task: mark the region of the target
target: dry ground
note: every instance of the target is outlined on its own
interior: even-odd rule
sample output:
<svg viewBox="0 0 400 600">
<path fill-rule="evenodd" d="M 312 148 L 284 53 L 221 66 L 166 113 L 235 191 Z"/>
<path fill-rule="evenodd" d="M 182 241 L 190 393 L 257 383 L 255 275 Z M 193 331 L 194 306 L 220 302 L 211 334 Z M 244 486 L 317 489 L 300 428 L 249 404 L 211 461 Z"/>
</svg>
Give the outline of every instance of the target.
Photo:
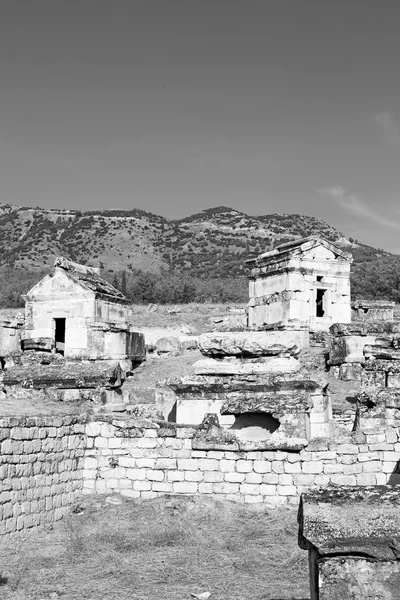
<svg viewBox="0 0 400 600">
<path fill-rule="evenodd" d="M 110 504 L 104 497 L 96 496 L 85 499 L 74 514 L 55 525 L 52 530 L 31 533 L 24 539 L 15 538 L 0 548 L 0 597 L 4 600 L 182 600 L 190 598 L 190 593 L 211 592 L 210 600 L 309 600 L 307 552 L 298 548 L 297 537 L 296 508 L 267 508 L 183 497 L 140 501 L 124 500 L 118 505 Z M 108 499 L 119 502 L 119 496 Z"/>
<path fill-rule="evenodd" d="M 154 327 L 179 328 L 183 325 L 189 325 L 195 328 L 198 334 L 213 330 L 215 327 L 213 320 L 224 315 L 233 315 L 236 309 L 244 309 L 247 304 L 197 303 L 190 303 L 179 305 L 131 305 L 130 310 L 129 319 L 132 324 L 141 327 Z"/>
</svg>

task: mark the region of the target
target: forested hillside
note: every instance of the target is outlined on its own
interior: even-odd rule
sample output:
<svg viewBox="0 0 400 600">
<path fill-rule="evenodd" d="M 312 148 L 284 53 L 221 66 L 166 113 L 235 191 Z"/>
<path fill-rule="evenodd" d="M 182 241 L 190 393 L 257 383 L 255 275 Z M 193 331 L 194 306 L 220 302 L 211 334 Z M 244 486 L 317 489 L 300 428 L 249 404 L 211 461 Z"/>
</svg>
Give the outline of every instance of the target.
<svg viewBox="0 0 400 600">
<path fill-rule="evenodd" d="M 276 214 L 256 217 L 225 207 L 209 209 L 181 220 L 171 220 L 136 209 L 129 211 L 96 211 L 84 212 L 54 209 L 27 208 L 10 205 L 0 205 L 0 271 L 2 282 L 0 293 L 0 307 L 23 306 L 22 295 L 51 268 L 56 256 L 62 255 L 75 261 L 101 267 L 103 276 L 115 284 L 135 302 L 155 302 L 159 303 L 196 301 L 235 302 L 247 300 L 247 282 L 244 261 L 279 244 L 313 234 L 318 234 L 342 246 L 353 254 L 352 292 L 354 297 L 400 299 L 400 257 L 362 244 L 346 237 L 329 225 L 312 217 L 297 215 Z"/>
</svg>

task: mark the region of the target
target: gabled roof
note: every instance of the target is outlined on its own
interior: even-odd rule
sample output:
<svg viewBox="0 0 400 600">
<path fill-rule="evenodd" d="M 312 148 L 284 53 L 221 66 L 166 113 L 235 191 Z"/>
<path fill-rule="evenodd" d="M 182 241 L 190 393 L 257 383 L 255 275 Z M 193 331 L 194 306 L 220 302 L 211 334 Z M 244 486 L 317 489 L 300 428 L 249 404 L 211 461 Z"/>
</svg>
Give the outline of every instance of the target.
<svg viewBox="0 0 400 600">
<path fill-rule="evenodd" d="M 69 278 L 81 286 L 95 293 L 96 296 L 104 296 L 111 300 L 124 303 L 128 303 L 130 301 L 120 291 L 99 275 L 100 269 L 76 263 L 62 257 L 57 257 L 54 263 L 54 267 L 65 271 Z"/>
<path fill-rule="evenodd" d="M 351 254 L 346 252 L 339 246 L 328 241 L 317 235 L 311 236 L 295 240 L 278 246 L 273 250 L 262 254 L 254 258 L 245 261 L 246 264 L 250 266 L 255 266 L 260 263 L 268 263 L 270 259 L 274 260 L 283 258 L 287 258 L 290 256 L 298 256 L 318 246 L 322 246 L 334 253 L 336 257 L 340 260 L 348 262 L 352 262 L 352 258 Z"/>
</svg>

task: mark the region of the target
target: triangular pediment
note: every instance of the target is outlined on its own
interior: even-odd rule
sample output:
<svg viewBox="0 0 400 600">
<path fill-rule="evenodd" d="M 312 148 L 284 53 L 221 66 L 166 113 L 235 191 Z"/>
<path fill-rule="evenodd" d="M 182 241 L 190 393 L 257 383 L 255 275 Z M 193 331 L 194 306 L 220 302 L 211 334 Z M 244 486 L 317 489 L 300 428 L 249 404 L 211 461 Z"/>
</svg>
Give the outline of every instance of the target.
<svg viewBox="0 0 400 600">
<path fill-rule="evenodd" d="M 46 275 L 34 286 L 29 291 L 26 295 L 27 300 L 33 300 L 36 298 L 50 298 L 59 295 L 76 295 L 95 296 L 94 292 L 81 285 L 70 277 L 67 271 L 60 269 L 55 269 L 53 272 Z"/>
</svg>

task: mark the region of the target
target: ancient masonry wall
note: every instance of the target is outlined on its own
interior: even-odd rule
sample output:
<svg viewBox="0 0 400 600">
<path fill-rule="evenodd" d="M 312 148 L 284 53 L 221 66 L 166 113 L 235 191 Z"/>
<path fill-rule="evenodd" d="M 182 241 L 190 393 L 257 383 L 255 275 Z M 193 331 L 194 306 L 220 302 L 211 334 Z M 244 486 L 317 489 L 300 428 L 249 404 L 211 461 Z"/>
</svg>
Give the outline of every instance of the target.
<svg viewBox="0 0 400 600">
<path fill-rule="evenodd" d="M 149 422 L 134 422 L 130 419 L 110 418 L 88 422 L 86 416 L 0 418 L 0 534 L 10 534 L 58 520 L 68 513 L 81 494 L 117 492 L 128 498 L 150 498 L 165 494 L 206 494 L 239 502 L 275 504 L 298 503 L 301 492 L 330 484 L 363 486 L 388 483 L 396 480 L 400 455 L 400 421 L 397 409 L 386 409 L 384 418 L 361 416 L 358 432 L 342 434 L 334 440 L 314 440 L 302 451 L 268 450 L 232 450 L 226 441 L 209 438 L 201 429 L 176 426 L 159 427 Z"/>
<path fill-rule="evenodd" d="M 301 493 L 311 488 L 330 484 L 347 485 L 366 485 L 385 484 L 392 481 L 400 458 L 399 421 L 397 417 L 397 411 L 393 410 L 384 420 L 361 418 L 360 430 L 334 440 L 315 440 L 299 452 L 257 450 L 243 452 L 221 449 L 205 450 L 196 436 L 196 429 L 181 427 L 174 429 L 131 427 L 120 420 L 105 422 L 93 422 L 87 425 L 87 448 L 84 467 L 84 493 L 104 493 L 117 492 L 129 498 L 150 498 L 163 494 L 211 494 L 215 497 L 248 503 L 297 504 Z"/>
<path fill-rule="evenodd" d="M 87 416 L 70 416 L 52 417 L 0 418 L 0 535 L 12 533 L 61 519 L 70 509 L 83 489 L 83 464 L 86 444 L 85 425 Z"/>
</svg>

